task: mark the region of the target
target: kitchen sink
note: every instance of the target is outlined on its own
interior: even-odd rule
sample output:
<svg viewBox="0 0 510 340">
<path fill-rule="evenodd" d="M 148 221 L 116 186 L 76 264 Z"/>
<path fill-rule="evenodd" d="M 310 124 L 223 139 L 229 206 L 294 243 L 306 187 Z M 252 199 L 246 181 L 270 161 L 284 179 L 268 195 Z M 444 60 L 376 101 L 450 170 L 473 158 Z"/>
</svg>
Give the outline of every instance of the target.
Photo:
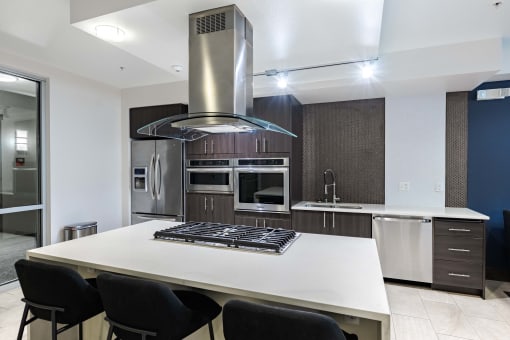
<svg viewBox="0 0 510 340">
<path fill-rule="evenodd" d="M 330 208 L 349 209 L 362 209 L 362 206 L 358 205 L 343 204 L 325 203 L 307 203 L 306 202 L 305 207 L 322 208 Z"/>
</svg>

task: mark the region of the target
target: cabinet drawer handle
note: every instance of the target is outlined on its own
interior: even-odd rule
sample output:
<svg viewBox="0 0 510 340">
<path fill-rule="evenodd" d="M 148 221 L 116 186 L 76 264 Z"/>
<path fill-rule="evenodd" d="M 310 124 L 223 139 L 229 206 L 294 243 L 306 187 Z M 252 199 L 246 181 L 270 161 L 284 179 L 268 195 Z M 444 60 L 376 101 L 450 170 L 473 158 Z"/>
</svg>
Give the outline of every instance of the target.
<svg viewBox="0 0 510 340">
<path fill-rule="evenodd" d="M 204 197 L 204 211 L 207 211 L 207 197 Z"/>
<path fill-rule="evenodd" d="M 457 277 L 470 278 L 471 276 L 467 274 L 462 274 L 452 273 L 448 273 L 449 276 Z"/>
<path fill-rule="evenodd" d="M 214 197 L 212 197 L 210 199 L 211 209 L 212 213 L 214 210 Z"/>
<path fill-rule="evenodd" d="M 267 142 L 266 138 L 263 138 L 263 146 L 262 144 L 263 151 L 261 152 L 265 153 L 268 152 L 267 149 Z"/>
<path fill-rule="evenodd" d="M 326 212 L 323 212 L 323 228 L 326 228 Z"/>
<path fill-rule="evenodd" d="M 256 149 L 255 152 L 258 153 L 259 151 L 259 142 L 258 138 L 256 138 L 256 142 L 255 145 L 256 143 L 255 148 Z"/>
<path fill-rule="evenodd" d="M 266 228 L 266 221 L 264 218 L 263 223 L 263 227 Z"/>
<path fill-rule="evenodd" d="M 258 219 L 256 217 L 256 227 L 258 227 Z"/>
<path fill-rule="evenodd" d="M 471 232 L 471 229 L 459 228 L 450 228 L 447 230 L 451 231 L 466 232 Z"/>
<path fill-rule="evenodd" d="M 449 251 L 460 252 L 470 252 L 472 251 L 468 249 L 452 248 L 448 248 Z"/>
<path fill-rule="evenodd" d="M 204 154 L 207 154 L 207 142 L 208 141 L 204 140 Z"/>
</svg>

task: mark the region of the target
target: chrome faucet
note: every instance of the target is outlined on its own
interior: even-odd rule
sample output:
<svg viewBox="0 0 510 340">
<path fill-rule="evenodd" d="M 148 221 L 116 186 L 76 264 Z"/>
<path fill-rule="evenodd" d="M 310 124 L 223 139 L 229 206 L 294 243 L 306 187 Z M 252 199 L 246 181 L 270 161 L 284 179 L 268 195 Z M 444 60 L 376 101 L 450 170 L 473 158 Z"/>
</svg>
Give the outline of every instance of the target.
<svg viewBox="0 0 510 340">
<path fill-rule="evenodd" d="M 323 174 L 324 178 L 324 202 L 328 202 L 327 198 L 328 194 L 328 187 L 331 186 L 333 187 L 332 203 L 336 203 L 340 201 L 340 198 L 336 196 L 336 177 L 334 171 L 331 169 L 326 169 Z M 333 183 L 327 184 L 327 175 L 329 172 L 332 182 Z"/>
</svg>

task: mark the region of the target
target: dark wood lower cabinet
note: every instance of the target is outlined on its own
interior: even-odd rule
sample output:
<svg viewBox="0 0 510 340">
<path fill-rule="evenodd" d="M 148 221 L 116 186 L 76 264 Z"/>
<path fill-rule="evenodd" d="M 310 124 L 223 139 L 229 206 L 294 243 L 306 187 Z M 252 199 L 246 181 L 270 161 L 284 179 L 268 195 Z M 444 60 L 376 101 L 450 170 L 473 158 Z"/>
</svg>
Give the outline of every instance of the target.
<svg viewBox="0 0 510 340">
<path fill-rule="evenodd" d="M 186 221 L 192 221 L 209 222 L 230 224 L 234 224 L 234 213 L 233 206 L 234 208 L 233 195 L 209 194 L 186 194 Z"/>
<path fill-rule="evenodd" d="M 347 213 L 319 211 L 302 211 L 296 210 L 292 212 L 292 226 L 294 230 L 301 232 L 305 232 L 323 234 L 345 236 L 371 238 L 372 234 L 372 219 L 371 214 Z"/>
<path fill-rule="evenodd" d="M 434 218 L 434 239 L 433 280 L 432 287 L 444 290 L 478 294 L 484 297 L 485 291 L 485 225 L 483 221 L 475 220 L 449 219 L 443 218 Z"/>
<path fill-rule="evenodd" d="M 252 212 L 235 212 L 235 224 L 239 225 L 256 226 L 260 227 L 277 228 L 291 229 L 291 214 L 273 214 Z"/>
</svg>

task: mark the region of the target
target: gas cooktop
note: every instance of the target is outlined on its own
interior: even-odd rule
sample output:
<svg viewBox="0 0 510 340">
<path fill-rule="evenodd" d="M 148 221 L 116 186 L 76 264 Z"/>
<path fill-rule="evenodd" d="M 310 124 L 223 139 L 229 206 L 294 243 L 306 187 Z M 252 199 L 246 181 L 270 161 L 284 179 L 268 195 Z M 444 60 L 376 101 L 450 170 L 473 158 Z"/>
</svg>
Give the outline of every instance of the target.
<svg viewBox="0 0 510 340">
<path fill-rule="evenodd" d="M 240 249 L 281 254 L 301 235 L 292 230 L 288 230 L 279 228 L 271 228 L 203 222 L 189 222 L 183 224 L 158 231 L 154 235 L 155 239 L 185 242 L 189 242 L 198 244 L 229 247 L 235 249 Z"/>
</svg>

